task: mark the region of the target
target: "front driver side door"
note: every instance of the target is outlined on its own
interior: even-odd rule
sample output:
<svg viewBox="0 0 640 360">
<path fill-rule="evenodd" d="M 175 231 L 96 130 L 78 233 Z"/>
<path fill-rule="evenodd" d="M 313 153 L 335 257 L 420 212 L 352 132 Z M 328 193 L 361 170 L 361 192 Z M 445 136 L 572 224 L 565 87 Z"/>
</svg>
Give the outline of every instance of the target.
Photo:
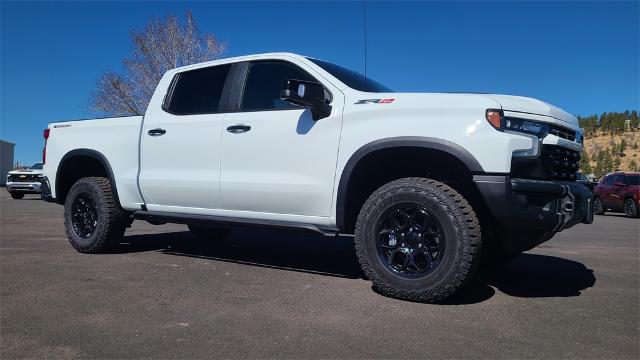
<svg viewBox="0 0 640 360">
<path fill-rule="evenodd" d="M 344 97 L 340 91 L 327 83 L 323 84 L 332 95 L 332 111 L 328 117 L 314 121 L 310 110 L 280 100 L 280 91 L 284 81 L 290 79 L 317 81 L 305 64 L 279 60 L 253 61 L 248 64 L 245 84 L 242 93 L 238 111 L 226 114 L 222 134 L 221 192 L 224 209 L 239 212 L 239 216 L 259 216 L 264 219 L 309 222 L 315 222 L 309 217 L 315 217 L 318 224 L 327 223 L 330 213 L 344 102 Z"/>
</svg>

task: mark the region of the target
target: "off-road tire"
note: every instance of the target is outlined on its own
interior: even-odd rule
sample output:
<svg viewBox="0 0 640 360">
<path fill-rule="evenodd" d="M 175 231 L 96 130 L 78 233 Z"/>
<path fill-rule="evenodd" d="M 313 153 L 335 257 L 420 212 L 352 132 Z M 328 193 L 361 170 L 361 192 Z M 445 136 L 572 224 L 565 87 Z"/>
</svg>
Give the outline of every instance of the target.
<svg viewBox="0 0 640 360">
<path fill-rule="evenodd" d="M 358 216 L 355 232 L 355 248 L 357 257 L 366 276 L 372 280 L 375 289 L 386 296 L 420 302 L 436 302 L 441 301 L 463 288 L 475 272 L 479 263 L 481 248 L 481 231 L 479 222 L 474 211 L 470 205 L 457 191 L 443 183 L 428 178 L 404 178 L 386 184 L 379 188 L 367 199 Z M 391 271 L 380 259 L 376 246 L 376 224 L 383 213 L 388 209 L 400 203 L 417 203 L 431 211 L 441 224 L 445 235 L 445 252 L 441 263 L 433 272 L 424 277 L 413 279 L 404 278 Z"/>
<path fill-rule="evenodd" d="M 78 252 L 85 253 L 101 253 L 106 252 L 119 243 L 123 238 L 128 222 L 128 214 L 116 204 L 109 179 L 102 177 L 86 177 L 78 180 L 72 187 L 67 195 L 65 203 L 64 220 L 66 233 L 71 244 Z M 82 194 L 87 194 L 95 204 L 95 208 L 97 213 L 97 221 L 95 229 L 91 235 L 86 239 L 79 236 L 74 229 L 72 221 L 72 207 L 75 198 Z"/>
<path fill-rule="evenodd" d="M 195 225 L 188 225 L 189 230 L 195 237 L 206 240 L 219 240 L 223 239 L 227 237 L 231 230 L 224 228 L 210 227 Z"/>
<path fill-rule="evenodd" d="M 594 197 L 594 214 L 597 215 L 602 215 L 605 213 L 605 209 L 603 206 L 601 199 L 598 197 Z"/>
<path fill-rule="evenodd" d="M 24 193 L 16 192 L 10 192 L 10 195 L 12 199 L 22 199 L 24 197 Z"/>
</svg>

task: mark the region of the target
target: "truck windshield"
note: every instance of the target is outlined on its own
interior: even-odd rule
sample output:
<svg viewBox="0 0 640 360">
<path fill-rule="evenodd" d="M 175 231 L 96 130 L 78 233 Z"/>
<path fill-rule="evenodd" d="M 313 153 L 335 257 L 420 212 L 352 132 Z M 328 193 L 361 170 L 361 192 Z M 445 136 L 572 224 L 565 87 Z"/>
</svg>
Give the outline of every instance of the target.
<svg viewBox="0 0 640 360">
<path fill-rule="evenodd" d="M 311 61 L 350 87 L 359 91 L 380 93 L 387 92 L 393 92 L 392 90 L 385 86 L 352 70 L 340 66 L 335 64 L 312 58 L 307 59 Z"/>
<path fill-rule="evenodd" d="M 41 163 L 37 163 L 33 165 L 28 169 L 38 170 L 42 170 L 43 168 L 43 164 Z"/>
</svg>

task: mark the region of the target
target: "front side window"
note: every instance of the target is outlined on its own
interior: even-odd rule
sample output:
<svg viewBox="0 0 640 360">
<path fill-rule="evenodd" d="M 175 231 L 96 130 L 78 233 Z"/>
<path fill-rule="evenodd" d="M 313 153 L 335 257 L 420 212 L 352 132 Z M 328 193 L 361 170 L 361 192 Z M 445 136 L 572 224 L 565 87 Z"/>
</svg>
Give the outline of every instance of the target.
<svg viewBox="0 0 640 360">
<path fill-rule="evenodd" d="M 620 183 L 625 184 L 625 179 L 624 175 L 617 175 L 615 178 L 614 184 L 616 183 Z"/>
<path fill-rule="evenodd" d="M 259 61 L 251 63 L 245 84 L 242 101 L 241 110 L 248 111 L 271 110 L 300 109 L 300 107 L 287 102 L 280 98 L 280 93 L 283 85 L 286 80 L 301 80 L 318 82 L 312 76 L 298 67 L 290 63 L 282 61 Z"/>
<path fill-rule="evenodd" d="M 606 177 L 605 178 L 603 181 L 604 185 L 608 185 L 609 186 L 613 185 L 615 176 L 611 175 Z"/>
<path fill-rule="evenodd" d="M 219 105 L 227 75 L 230 69 L 230 65 L 217 66 L 189 71 L 177 74 L 170 94 L 170 100 L 165 105 L 165 110 L 173 114 L 180 115 L 188 115 L 216 113 L 219 109 Z"/>
</svg>

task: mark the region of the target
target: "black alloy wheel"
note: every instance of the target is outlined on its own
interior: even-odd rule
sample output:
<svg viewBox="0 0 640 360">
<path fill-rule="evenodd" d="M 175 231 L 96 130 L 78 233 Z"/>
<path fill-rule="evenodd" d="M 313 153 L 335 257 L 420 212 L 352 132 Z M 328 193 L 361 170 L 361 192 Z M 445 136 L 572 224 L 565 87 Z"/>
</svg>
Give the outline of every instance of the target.
<svg viewBox="0 0 640 360">
<path fill-rule="evenodd" d="M 445 242 L 442 226 L 429 210 L 423 205 L 415 203 L 402 203 L 389 208 L 377 221 L 377 248 L 380 259 L 385 266 L 399 276 L 413 279 L 427 276 L 437 268 L 443 259 Z"/>
<path fill-rule="evenodd" d="M 73 229 L 76 235 L 84 239 L 89 238 L 94 232 L 96 228 L 98 220 L 98 213 L 96 205 L 90 194 L 86 193 L 80 193 L 74 200 L 72 206 L 72 223 Z"/>
</svg>

